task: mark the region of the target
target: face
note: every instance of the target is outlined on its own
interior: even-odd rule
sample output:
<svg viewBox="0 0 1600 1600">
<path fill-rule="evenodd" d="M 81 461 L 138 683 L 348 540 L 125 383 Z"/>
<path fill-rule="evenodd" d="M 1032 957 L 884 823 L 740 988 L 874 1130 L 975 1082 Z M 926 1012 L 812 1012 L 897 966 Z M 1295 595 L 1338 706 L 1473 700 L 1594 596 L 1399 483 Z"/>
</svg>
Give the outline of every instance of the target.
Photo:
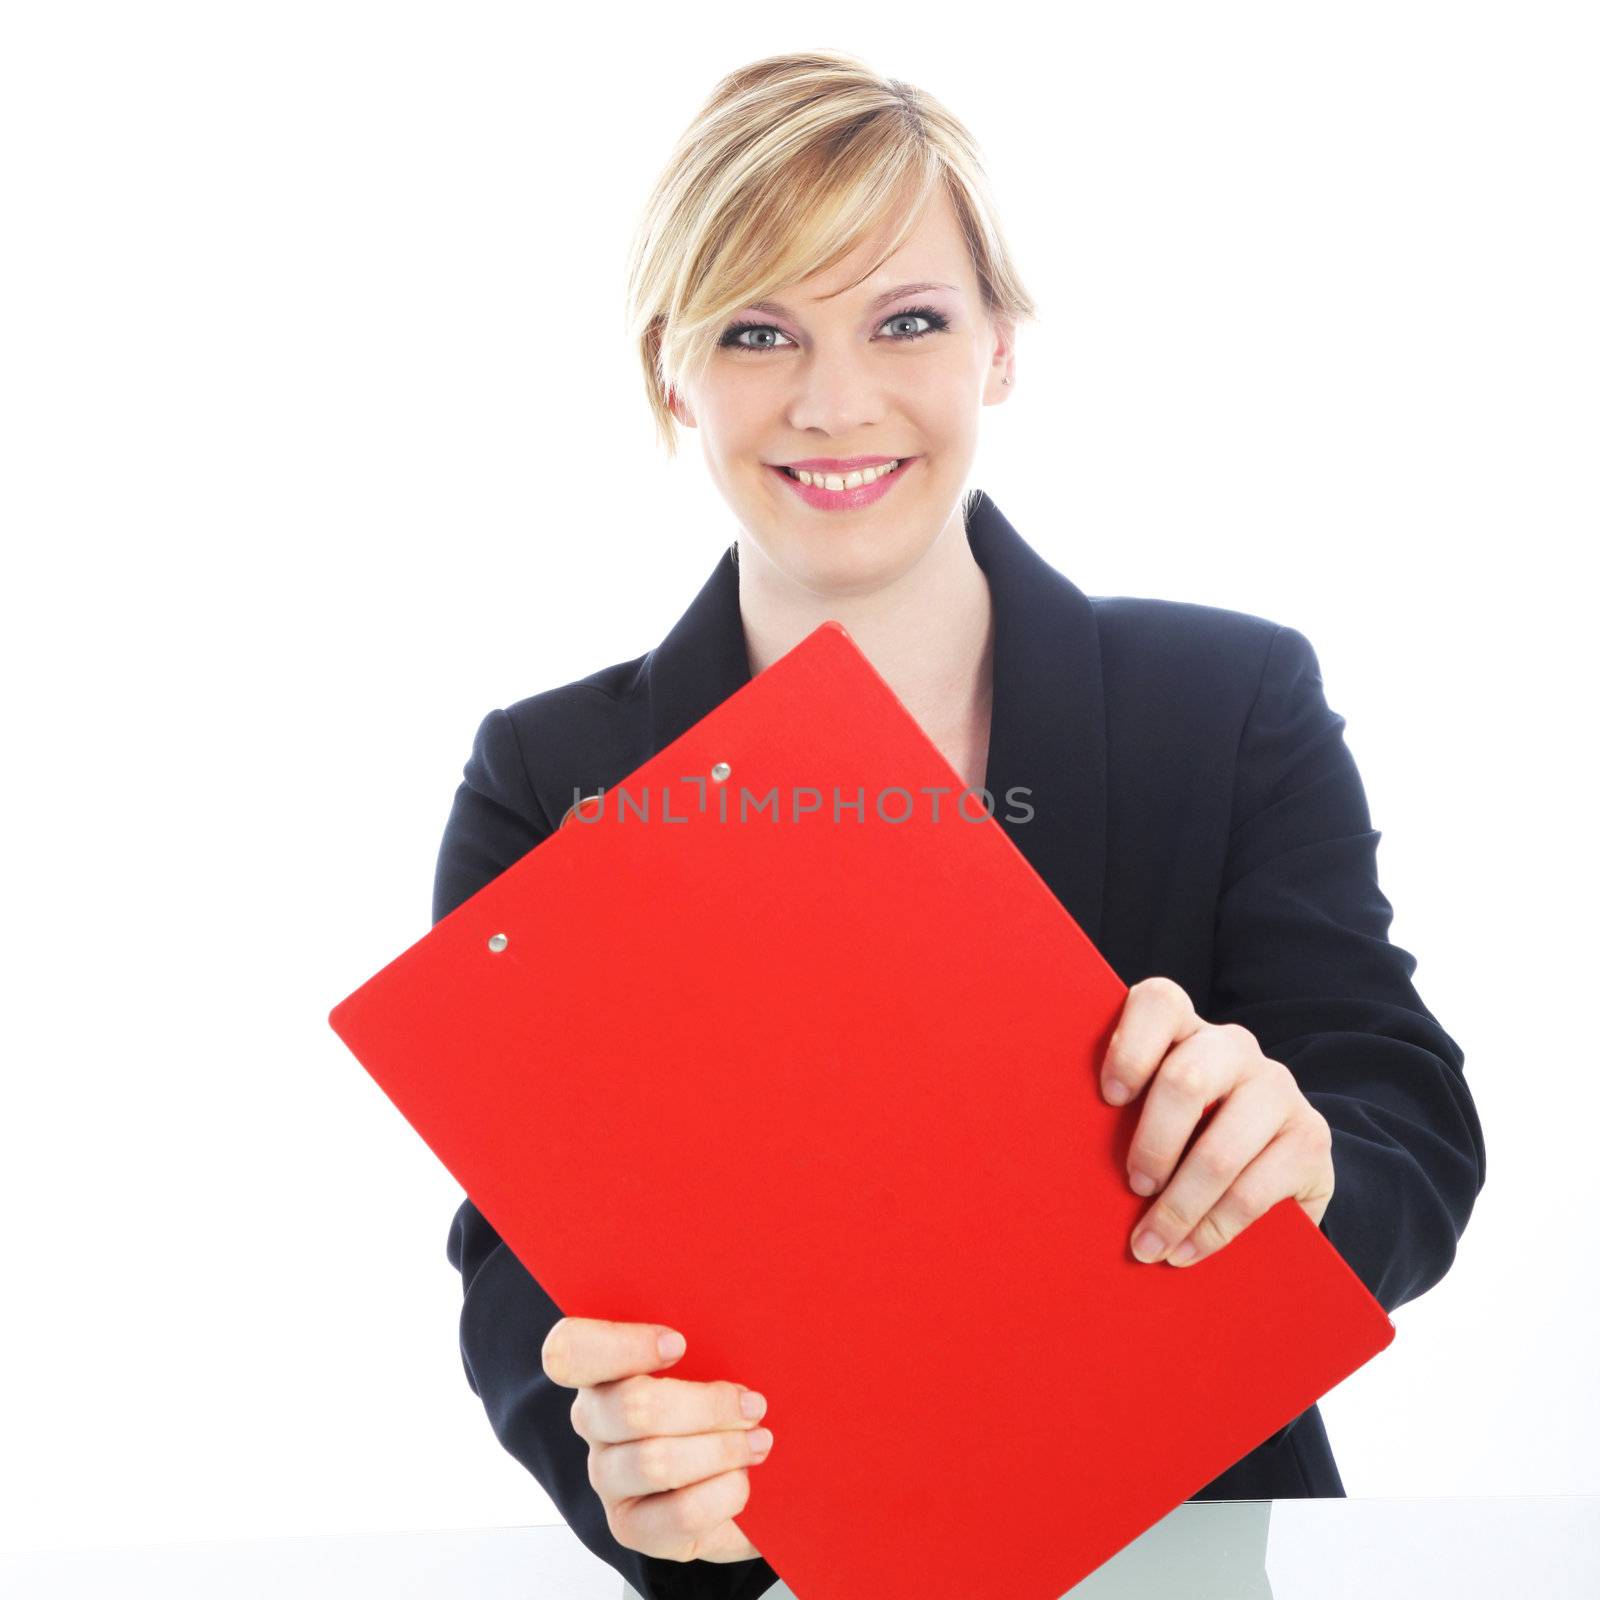
<svg viewBox="0 0 1600 1600">
<path fill-rule="evenodd" d="M 863 273 L 879 252 L 868 243 L 826 276 L 813 277 L 775 301 L 751 305 L 730 319 L 703 379 L 671 402 L 680 423 L 699 429 L 708 469 L 743 530 L 742 551 L 750 544 L 787 578 L 819 594 L 870 592 L 912 567 L 960 516 L 959 504 L 975 454 L 980 407 L 1004 400 L 1014 364 L 1013 326 L 987 314 L 955 212 L 942 188 L 918 227 L 869 279 L 832 299 L 823 298 Z M 858 457 L 901 463 L 879 483 L 835 489 Z M 783 471 L 785 464 L 821 461 L 809 489 Z"/>
</svg>

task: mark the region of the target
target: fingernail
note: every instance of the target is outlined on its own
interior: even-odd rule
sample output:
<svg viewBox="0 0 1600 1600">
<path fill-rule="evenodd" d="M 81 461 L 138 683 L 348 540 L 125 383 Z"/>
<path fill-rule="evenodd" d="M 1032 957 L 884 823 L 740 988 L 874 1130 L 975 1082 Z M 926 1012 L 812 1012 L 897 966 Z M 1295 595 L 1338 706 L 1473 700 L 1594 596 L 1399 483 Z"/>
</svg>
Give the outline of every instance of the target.
<svg viewBox="0 0 1600 1600">
<path fill-rule="evenodd" d="M 1135 1170 L 1130 1178 L 1130 1186 L 1138 1194 L 1142 1196 L 1148 1196 L 1153 1193 L 1156 1187 L 1155 1180 L 1141 1171 Z"/>
<path fill-rule="evenodd" d="M 754 1456 L 763 1456 L 770 1448 L 773 1437 L 771 1431 L 764 1428 L 759 1428 L 750 1431 L 748 1436 L 750 1452 Z"/>
<path fill-rule="evenodd" d="M 1114 1079 L 1106 1088 L 1104 1092 L 1108 1101 L 1115 1105 L 1124 1105 L 1130 1097 L 1130 1091 L 1126 1084 Z"/>
<path fill-rule="evenodd" d="M 1138 1236 L 1133 1246 L 1134 1254 L 1142 1261 L 1152 1261 L 1160 1256 L 1164 1248 L 1164 1242 L 1156 1232 L 1148 1230 Z"/>
<path fill-rule="evenodd" d="M 1168 1258 L 1169 1264 L 1182 1265 L 1193 1259 L 1198 1250 L 1192 1240 L 1186 1240 L 1181 1243 Z"/>
<path fill-rule="evenodd" d="M 746 1391 L 741 1398 L 741 1410 L 746 1419 L 755 1420 L 763 1414 L 767 1404 L 763 1395 L 754 1391 Z"/>
<path fill-rule="evenodd" d="M 662 1360 L 672 1360 L 683 1354 L 686 1347 L 684 1336 L 680 1332 L 672 1331 L 658 1335 L 658 1350 Z"/>
</svg>

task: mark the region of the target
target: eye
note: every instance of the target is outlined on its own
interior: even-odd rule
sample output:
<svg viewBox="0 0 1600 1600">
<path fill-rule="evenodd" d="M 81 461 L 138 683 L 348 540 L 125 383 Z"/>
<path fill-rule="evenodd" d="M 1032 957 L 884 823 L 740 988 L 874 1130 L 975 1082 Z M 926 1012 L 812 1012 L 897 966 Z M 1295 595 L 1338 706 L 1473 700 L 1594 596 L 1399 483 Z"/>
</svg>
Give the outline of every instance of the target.
<svg viewBox="0 0 1600 1600">
<path fill-rule="evenodd" d="M 929 325 L 892 335 L 887 343 L 908 343 L 948 328 L 949 322 L 944 315 L 930 307 L 912 307 L 889 315 L 879 327 L 897 323 L 923 321 Z M 724 332 L 719 342 L 720 347 L 746 352 L 755 352 L 783 348 L 773 342 L 744 342 L 745 333 L 773 336 L 792 344 L 781 330 L 772 325 L 743 319 L 733 324 Z"/>
<path fill-rule="evenodd" d="M 892 322 L 923 321 L 929 323 L 928 327 L 911 331 L 894 342 L 906 342 L 911 339 L 923 337 L 930 332 L 940 331 L 948 325 L 947 320 L 937 312 L 927 308 L 921 309 L 913 308 L 893 315 L 887 321 Z"/>
<path fill-rule="evenodd" d="M 722 347 L 746 351 L 777 348 L 775 344 L 767 343 L 756 344 L 743 342 L 742 335 L 747 332 L 773 335 L 779 338 L 786 338 L 779 329 L 771 325 L 742 320 L 730 326 L 725 332 L 720 341 Z"/>
</svg>

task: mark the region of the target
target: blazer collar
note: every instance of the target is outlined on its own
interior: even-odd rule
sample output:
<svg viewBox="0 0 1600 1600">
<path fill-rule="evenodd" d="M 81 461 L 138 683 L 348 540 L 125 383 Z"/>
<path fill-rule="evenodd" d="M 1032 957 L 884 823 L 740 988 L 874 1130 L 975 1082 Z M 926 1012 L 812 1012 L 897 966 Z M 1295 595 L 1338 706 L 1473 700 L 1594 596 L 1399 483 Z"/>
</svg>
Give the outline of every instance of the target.
<svg viewBox="0 0 1600 1600">
<path fill-rule="evenodd" d="M 986 781 L 997 822 L 1092 941 L 1100 936 L 1106 859 L 1106 730 L 1098 629 L 1091 600 L 1027 544 L 986 494 L 977 490 L 965 524 L 970 546 L 989 583 L 994 613 L 994 700 Z M 751 679 L 739 602 L 738 570 L 729 547 L 687 610 L 645 661 L 652 753 L 656 754 Z M 1027 790 L 1013 801 L 1006 796 L 1012 788 Z"/>
</svg>

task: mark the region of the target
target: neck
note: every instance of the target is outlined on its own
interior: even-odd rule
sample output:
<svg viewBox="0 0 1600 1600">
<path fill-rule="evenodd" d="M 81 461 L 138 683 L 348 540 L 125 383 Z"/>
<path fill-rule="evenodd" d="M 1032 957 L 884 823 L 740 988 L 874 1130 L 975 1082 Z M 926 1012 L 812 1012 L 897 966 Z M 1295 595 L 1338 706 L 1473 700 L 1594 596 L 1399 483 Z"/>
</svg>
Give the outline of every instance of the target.
<svg viewBox="0 0 1600 1600">
<path fill-rule="evenodd" d="M 992 682 L 992 606 L 986 577 L 972 555 L 960 502 L 944 529 L 915 565 L 873 591 L 833 596 L 806 589 L 777 569 L 746 539 L 739 544 L 740 606 L 752 676 L 761 672 L 826 620 L 838 620 L 930 738 L 947 751 L 971 739 L 974 728 L 986 732 Z"/>
</svg>

